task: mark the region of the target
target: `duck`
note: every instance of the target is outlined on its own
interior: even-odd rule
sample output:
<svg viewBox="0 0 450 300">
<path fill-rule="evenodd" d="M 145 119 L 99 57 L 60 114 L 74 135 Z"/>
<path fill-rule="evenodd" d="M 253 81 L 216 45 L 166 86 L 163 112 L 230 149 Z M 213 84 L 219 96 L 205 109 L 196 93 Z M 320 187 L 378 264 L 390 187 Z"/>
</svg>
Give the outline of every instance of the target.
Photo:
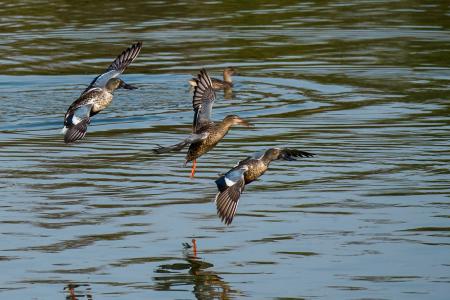
<svg viewBox="0 0 450 300">
<path fill-rule="evenodd" d="M 133 44 L 122 52 L 110 65 L 104 72 L 97 76 L 73 103 L 69 107 L 64 117 L 64 126 L 62 130 L 64 134 L 64 143 L 72 143 L 84 138 L 86 134 L 89 123 L 90 125 L 91 117 L 99 113 L 111 104 L 113 97 L 114 90 L 121 88 L 131 90 L 138 88 L 133 85 L 125 83 L 122 79 L 118 78 L 135 59 L 141 51 L 142 46 L 142 42 L 138 42 Z"/>
<path fill-rule="evenodd" d="M 233 85 L 232 79 L 232 75 L 238 75 L 236 69 L 233 67 L 228 67 L 224 69 L 223 74 L 223 80 L 212 78 L 211 79 L 214 90 L 227 89 L 231 88 Z M 197 78 L 191 78 L 193 79 L 189 80 L 189 84 L 193 87 L 195 87 L 197 83 Z"/>
<path fill-rule="evenodd" d="M 267 171 L 271 162 L 275 160 L 281 160 L 294 161 L 298 157 L 305 158 L 315 156 L 312 153 L 291 148 L 271 148 L 261 152 L 257 153 L 240 161 L 231 169 L 226 173 L 220 176 L 215 182 L 218 188 L 218 192 L 215 197 L 215 202 L 217 210 L 217 214 L 226 225 L 230 225 L 234 218 L 240 197 L 243 192 L 246 185 L 256 180 Z"/>
<path fill-rule="evenodd" d="M 193 105 L 194 115 L 192 130 L 192 134 L 179 143 L 174 145 L 165 147 L 161 146 L 153 150 L 154 153 L 159 154 L 175 151 L 179 151 L 189 145 L 184 164 L 186 166 L 188 162 L 193 162 L 190 177 L 194 178 L 198 158 L 211 150 L 225 137 L 232 126 L 236 125 L 240 125 L 252 128 L 252 124 L 236 115 L 227 115 L 221 122 L 215 122 L 211 120 L 212 110 L 214 102 L 216 97 L 212 81 L 204 67 L 199 73 L 196 79 L 196 85 L 194 89 L 192 104 Z"/>
</svg>

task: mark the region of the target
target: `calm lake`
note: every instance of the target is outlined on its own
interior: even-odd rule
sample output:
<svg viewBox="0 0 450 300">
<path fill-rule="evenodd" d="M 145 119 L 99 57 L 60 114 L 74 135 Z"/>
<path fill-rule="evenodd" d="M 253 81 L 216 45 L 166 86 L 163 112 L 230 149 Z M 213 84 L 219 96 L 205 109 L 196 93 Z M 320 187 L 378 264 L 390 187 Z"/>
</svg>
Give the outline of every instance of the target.
<svg viewBox="0 0 450 300">
<path fill-rule="evenodd" d="M 27 1 L 0 2 L 0 299 L 269 299 L 449 299 L 450 287 L 450 8 L 447 1 L 235 1 L 184 2 L 166 1 Z M 155 147 L 179 142 L 192 131 L 192 95 L 187 82 L 203 66 L 216 78 L 227 65 L 239 69 L 232 92 L 218 91 L 212 118 L 217 120 L 234 113 L 254 123 L 255 128 L 235 127 L 214 150 L 199 158 L 196 179 L 189 179 L 190 166 L 183 166 L 186 151 L 158 156 L 151 152 Z M 140 55 L 121 78 L 140 88 L 132 91 L 118 90 L 111 106 L 93 118 L 85 140 L 66 146 L 60 133 L 67 108 L 97 74 L 103 71 L 119 53 L 138 39 L 145 43 Z M 234 222 L 229 227 L 220 222 L 213 201 L 217 190 L 214 180 L 242 158 L 270 147 L 289 147 L 316 153 L 316 157 L 273 162 L 268 172 L 244 190 Z M 196 238 L 198 253 L 181 245 Z"/>
</svg>

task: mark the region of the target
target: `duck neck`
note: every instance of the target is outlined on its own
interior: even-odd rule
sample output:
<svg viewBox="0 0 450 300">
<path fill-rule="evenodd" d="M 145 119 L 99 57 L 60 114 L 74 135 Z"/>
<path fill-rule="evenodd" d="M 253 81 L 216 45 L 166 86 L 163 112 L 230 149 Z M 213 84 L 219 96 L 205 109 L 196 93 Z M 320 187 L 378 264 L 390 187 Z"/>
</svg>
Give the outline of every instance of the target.
<svg viewBox="0 0 450 300">
<path fill-rule="evenodd" d="M 273 160 L 272 157 L 271 157 L 266 153 L 261 159 L 266 166 L 270 166 L 269 165 L 272 161 Z"/>
<path fill-rule="evenodd" d="M 108 93 L 112 95 L 116 89 L 117 88 L 112 89 L 107 87 L 105 87 L 105 91 Z"/>
<path fill-rule="evenodd" d="M 225 119 L 220 123 L 220 128 L 226 133 L 227 133 L 233 124 Z"/>
<path fill-rule="evenodd" d="M 223 76 L 223 78 L 225 82 L 232 83 L 232 78 L 230 74 L 228 72 L 224 71 Z"/>
</svg>

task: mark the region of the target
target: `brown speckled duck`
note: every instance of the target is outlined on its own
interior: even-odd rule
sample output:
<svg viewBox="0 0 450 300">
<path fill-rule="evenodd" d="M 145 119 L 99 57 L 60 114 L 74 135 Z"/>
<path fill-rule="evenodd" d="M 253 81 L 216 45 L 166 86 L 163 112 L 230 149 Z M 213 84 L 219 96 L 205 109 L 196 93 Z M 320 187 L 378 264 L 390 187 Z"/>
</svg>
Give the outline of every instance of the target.
<svg viewBox="0 0 450 300">
<path fill-rule="evenodd" d="M 64 127 L 62 131 L 65 134 L 64 139 L 65 143 L 71 143 L 81 139 L 86 135 L 87 127 L 90 123 L 90 118 L 109 106 L 113 98 L 113 93 L 117 88 L 132 89 L 137 88 L 126 83 L 118 77 L 131 63 L 138 55 L 142 47 L 142 42 L 137 42 L 122 52 L 103 73 L 97 76 L 83 92 L 78 99 L 71 104 L 66 113 L 64 119 Z"/>
<path fill-rule="evenodd" d="M 187 138 L 181 142 L 172 146 L 164 147 L 160 147 L 153 150 L 157 154 L 173 151 L 181 151 L 185 146 L 190 145 L 186 158 L 185 165 L 189 162 L 193 161 L 191 173 L 191 178 L 195 176 L 196 163 L 196 159 L 209 151 L 219 143 L 228 132 L 233 125 L 241 124 L 248 127 L 251 126 L 248 122 L 235 115 L 228 115 L 220 122 L 212 122 L 211 117 L 212 109 L 215 98 L 215 94 L 212 82 L 205 69 L 202 69 L 195 80 L 197 82 L 194 90 L 193 101 L 194 116 L 193 125 L 193 133 Z"/>
<path fill-rule="evenodd" d="M 232 79 L 232 75 L 237 75 L 236 69 L 232 67 L 228 67 L 224 69 L 223 74 L 223 80 L 218 79 L 214 78 L 211 78 L 213 89 L 216 90 L 231 88 L 233 85 Z M 197 83 L 197 78 L 192 78 L 189 82 L 192 87 L 195 87 Z"/>
<path fill-rule="evenodd" d="M 257 179 L 267 171 L 269 165 L 272 161 L 281 159 L 290 161 L 295 160 L 295 157 L 311 157 L 315 155 L 308 152 L 287 148 L 271 148 L 262 153 L 258 153 L 241 161 L 234 167 L 215 181 L 219 191 L 215 198 L 217 212 L 222 221 L 227 225 L 231 224 L 236 212 L 237 207 L 240 196 L 246 185 Z"/>
</svg>

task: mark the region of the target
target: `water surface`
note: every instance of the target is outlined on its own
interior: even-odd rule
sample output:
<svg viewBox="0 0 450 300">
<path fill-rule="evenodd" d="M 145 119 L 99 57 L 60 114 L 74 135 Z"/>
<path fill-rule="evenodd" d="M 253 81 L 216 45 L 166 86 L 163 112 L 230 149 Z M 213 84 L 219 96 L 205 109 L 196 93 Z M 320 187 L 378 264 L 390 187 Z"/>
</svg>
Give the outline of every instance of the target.
<svg viewBox="0 0 450 300">
<path fill-rule="evenodd" d="M 413 2 L 408 1 L 282 2 L 178 2 L 97 2 L 55 1 L 23 1 L 19 4 L 0 3 L 0 58 L 0 236 L 0 299 L 213 299 L 446 299 L 450 290 L 449 254 L 450 135 L 449 104 L 450 54 L 449 7 L 445 1 Z M 213 119 L 235 113 L 255 124 L 254 128 L 235 127 L 218 147 L 198 160 L 197 179 L 189 179 L 189 168 L 183 167 L 184 153 L 155 157 L 150 149 L 180 141 L 189 133 L 192 120 L 191 97 L 186 81 L 203 66 L 216 76 L 229 64 L 240 69 L 231 94 L 218 92 Z M 65 110 L 96 74 L 103 70 L 117 54 L 137 39 L 144 41 L 144 50 L 122 78 L 140 87 L 137 91 L 117 91 L 113 105 L 94 118 L 84 141 L 75 145 L 64 145 L 60 131 Z M 224 226 L 216 215 L 213 201 L 216 190 L 214 179 L 247 155 L 271 147 L 292 147 L 316 153 L 317 157 L 291 162 L 277 160 L 260 180 L 246 187 L 232 226 Z M 198 254 L 181 246 L 193 238 L 197 240 Z"/>
</svg>

